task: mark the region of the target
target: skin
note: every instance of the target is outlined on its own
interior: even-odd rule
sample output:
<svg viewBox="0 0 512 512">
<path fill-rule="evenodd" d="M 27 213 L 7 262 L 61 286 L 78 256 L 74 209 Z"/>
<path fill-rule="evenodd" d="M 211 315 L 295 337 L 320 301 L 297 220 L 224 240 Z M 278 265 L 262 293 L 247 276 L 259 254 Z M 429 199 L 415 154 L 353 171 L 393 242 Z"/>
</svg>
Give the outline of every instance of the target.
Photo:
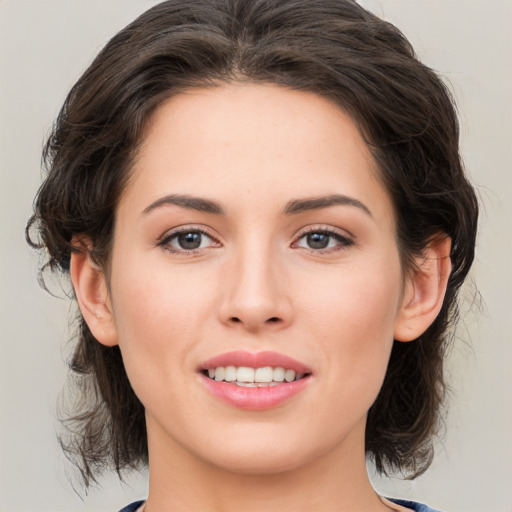
<svg viewBox="0 0 512 512">
<path fill-rule="evenodd" d="M 257 511 L 297 510 L 352 511 L 406 510 L 381 499 L 370 486 L 365 465 L 364 438 L 366 416 L 381 387 L 394 338 L 404 341 L 413 340 L 427 328 L 440 309 L 449 271 L 449 239 L 440 237 L 429 245 L 415 275 L 402 270 L 396 241 L 393 203 L 378 177 L 378 170 L 351 117 L 320 96 L 269 85 L 233 84 L 177 95 L 159 107 L 148 126 L 128 184 L 118 206 L 109 280 L 88 258 L 89 239 L 77 236 L 74 242 L 85 250 L 72 256 L 71 274 L 81 309 L 95 337 L 106 345 L 119 344 L 130 382 L 146 409 L 150 463 L 150 490 L 146 510 Z M 225 352 L 242 349 L 252 352 L 272 349 L 306 363 L 314 371 L 305 390 L 279 406 L 264 411 L 247 411 L 218 400 L 203 387 L 197 368 L 203 361 Z M 361 204 L 335 204 L 291 214 L 284 211 L 291 201 L 334 195 L 345 195 Z M 169 194 L 212 200 L 224 210 L 223 216 L 160 201 Z M 183 250 L 174 230 L 179 227 L 190 232 L 205 231 L 199 250 Z M 327 249 L 312 248 L 306 232 L 330 232 Z"/>
</svg>

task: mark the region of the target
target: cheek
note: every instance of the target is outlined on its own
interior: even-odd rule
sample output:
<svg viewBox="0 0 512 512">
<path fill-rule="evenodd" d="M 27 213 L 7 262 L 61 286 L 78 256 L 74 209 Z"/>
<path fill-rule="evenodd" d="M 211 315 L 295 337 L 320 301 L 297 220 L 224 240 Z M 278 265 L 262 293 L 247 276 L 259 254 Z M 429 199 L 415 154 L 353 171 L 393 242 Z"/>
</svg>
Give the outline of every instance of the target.
<svg viewBox="0 0 512 512">
<path fill-rule="evenodd" d="M 208 287 L 200 284 L 189 272 L 186 277 L 178 271 L 169 272 L 169 269 L 137 265 L 133 263 L 116 267 L 123 269 L 123 273 L 113 277 L 112 281 L 113 305 L 120 346 L 127 371 L 130 378 L 138 378 L 139 373 L 142 380 L 146 380 L 148 375 L 142 375 L 149 367 L 153 376 L 168 377 L 177 373 L 173 370 L 176 365 L 186 364 L 188 355 L 198 341 L 199 332 L 198 328 L 206 312 L 211 310 L 211 298 L 208 293 Z"/>
<path fill-rule="evenodd" d="M 304 311 L 315 311 L 309 318 L 309 328 L 314 330 L 318 335 L 316 339 L 323 349 L 321 353 L 327 359 L 322 363 L 329 368 L 328 374 L 335 379 L 340 379 L 352 391 L 359 394 L 364 388 L 377 393 L 383 380 L 393 342 L 394 325 L 401 299 L 401 272 L 398 258 L 389 260 L 374 261 L 372 265 L 355 265 L 348 268 L 333 269 L 328 279 L 323 280 L 323 286 L 315 286 L 315 291 L 307 296 L 302 305 Z"/>
<path fill-rule="evenodd" d="M 170 267 L 164 255 L 157 253 L 148 257 L 144 255 L 139 256 L 135 253 L 130 257 L 119 258 L 114 267 L 118 269 L 117 274 L 112 275 L 112 290 L 117 323 L 120 329 L 126 332 L 119 338 L 129 337 L 132 330 L 149 332 L 161 329 L 164 325 L 167 333 L 176 326 L 182 324 L 192 329 L 192 325 L 188 322 L 187 318 L 197 318 L 204 306 L 211 299 L 208 295 L 209 287 L 205 285 L 205 280 L 210 277 L 200 270 L 191 272 L 186 264 L 183 269 L 178 266 Z"/>
<path fill-rule="evenodd" d="M 164 270 L 153 267 L 151 270 L 131 267 L 123 267 L 126 273 L 113 282 L 114 307 L 120 347 L 125 368 L 133 390 L 149 413 L 168 410 L 179 411 L 181 416 L 185 417 L 193 414 L 195 410 L 188 401 L 184 386 L 191 385 L 183 381 L 183 371 L 193 367 L 190 356 L 199 343 L 198 318 L 207 307 L 207 297 L 198 297 L 197 288 L 189 280 L 184 282 L 179 273 L 174 272 L 172 280 Z"/>
</svg>

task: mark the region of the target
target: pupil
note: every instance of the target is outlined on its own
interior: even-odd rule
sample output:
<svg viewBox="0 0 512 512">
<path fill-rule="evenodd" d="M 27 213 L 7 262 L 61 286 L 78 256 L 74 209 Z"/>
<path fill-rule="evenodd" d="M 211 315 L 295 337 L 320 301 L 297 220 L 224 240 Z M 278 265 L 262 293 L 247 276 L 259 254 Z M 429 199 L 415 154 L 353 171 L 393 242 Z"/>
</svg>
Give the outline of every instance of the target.
<svg viewBox="0 0 512 512">
<path fill-rule="evenodd" d="M 201 233 L 185 233 L 178 236 L 178 243 L 182 249 L 196 249 L 200 247 L 201 243 Z"/>
<path fill-rule="evenodd" d="M 327 247 L 329 242 L 329 235 L 322 233 L 312 233 L 307 235 L 307 241 L 310 248 L 317 249 L 323 249 Z"/>
</svg>

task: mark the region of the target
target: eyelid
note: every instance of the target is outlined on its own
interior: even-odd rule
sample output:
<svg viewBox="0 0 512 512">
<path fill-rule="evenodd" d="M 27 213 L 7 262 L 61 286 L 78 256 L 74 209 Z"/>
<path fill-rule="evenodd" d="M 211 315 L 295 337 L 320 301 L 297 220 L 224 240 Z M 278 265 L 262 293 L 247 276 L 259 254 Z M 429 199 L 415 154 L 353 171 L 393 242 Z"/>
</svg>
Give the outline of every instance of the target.
<svg viewBox="0 0 512 512">
<path fill-rule="evenodd" d="M 323 233 L 332 236 L 340 241 L 340 246 L 338 247 L 322 249 L 313 249 L 303 248 L 301 249 L 309 250 L 313 253 L 318 254 L 330 252 L 346 248 L 355 244 L 355 237 L 345 230 L 325 225 L 311 225 L 301 229 L 292 242 L 292 247 L 296 245 L 303 237 L 311 233 Z"/>
<path fill-rule="evenodd" d="M 214 246 L 220 246 L 222 242 L 218 241 L 218 237 L 212 234 L 209 229 L 204 226 L 195 225 L 185 225 L 177 226 L 166 231 L 157 239 L 155 245 L 162 247 L 171 252 L 181 254 L 194 254 L 205 249 L 206 248 L 189 250 L 171 249 L 168 245 L 170 240 L 182 233 L 197 232 L 209 238 L 214 242 Z"/>
<path fill-rule="evenodd" d="M 316 225 L 309 225 L 303 228 L 299 231 L 295 237 L 295 239 L 299 239 L 301 237 L 310 233 L 320 232 L 337 235 L 345 239 L 355 241 L 355 236 L 351 233 L 345 229 L 338 228 L 331 225 L 318 224 Z"/>
</svg>

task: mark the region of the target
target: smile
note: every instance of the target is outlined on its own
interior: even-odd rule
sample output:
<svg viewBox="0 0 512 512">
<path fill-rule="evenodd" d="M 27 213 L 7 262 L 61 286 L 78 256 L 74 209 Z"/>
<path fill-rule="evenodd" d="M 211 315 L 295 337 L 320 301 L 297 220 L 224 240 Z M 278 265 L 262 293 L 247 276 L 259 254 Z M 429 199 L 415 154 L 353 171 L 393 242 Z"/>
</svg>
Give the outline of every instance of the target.
<svg viewBox="0 0 512 512">
<path fill-rule="evenodd" d="M 235 351 L 222 354 L 204 362 L 199 369 L 201 380 L 207 391 L 217 399 L 234 407 L 246 410 L 264 410 L 271 409 L 287 402 L 307 388 L 311 382 L 312 372 L 306 365 L 286 355 L 270 351 L 252 353 L 245 351 Z"/>
<path fill-rule="evenodd" d="M 269 387 L 276 386 L 302 379 L 305 375 L 298 373 L 292 369 L 288 369 L 281 367 L 274 367 L 269 366 L 254 368 L 243 366 L 235 367 L 237 366 L 221 366 L 203 371 L 209 378 L 219 382 L 224 381 L 238 386 L 247 387 Z"/>
</svg>

